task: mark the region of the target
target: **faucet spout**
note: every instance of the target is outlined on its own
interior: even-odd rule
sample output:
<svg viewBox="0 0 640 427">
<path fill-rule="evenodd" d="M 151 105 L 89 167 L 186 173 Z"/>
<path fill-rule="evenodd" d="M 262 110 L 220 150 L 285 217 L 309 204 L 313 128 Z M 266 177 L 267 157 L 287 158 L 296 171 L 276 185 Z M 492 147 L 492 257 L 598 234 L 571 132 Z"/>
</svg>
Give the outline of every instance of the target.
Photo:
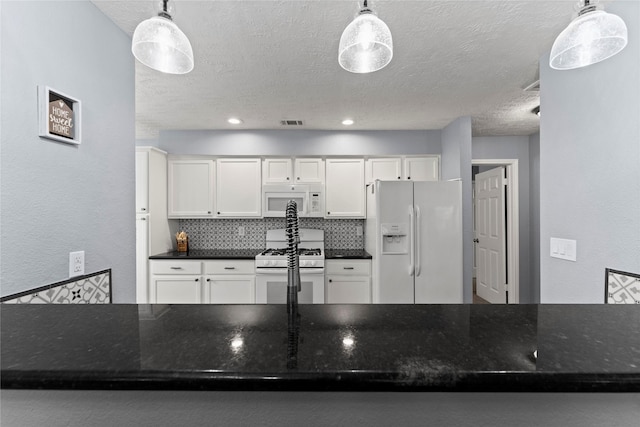
<svg viewBox="0 0 640 427">
<path fill-rule="evenodd" d="M 286 212 L 287 255 L 288 259 L 288 268 L 287 299 L 288 307 L 294 305 L 297 309 L 298 299 L 298 293 L 301 289 L 299 266 L 299 255 L 298 251 L 299 235 L 299 230 L 297 210 L 297 205 L 294 200 L 290 200 L 287 205 Z"/>
</svg>

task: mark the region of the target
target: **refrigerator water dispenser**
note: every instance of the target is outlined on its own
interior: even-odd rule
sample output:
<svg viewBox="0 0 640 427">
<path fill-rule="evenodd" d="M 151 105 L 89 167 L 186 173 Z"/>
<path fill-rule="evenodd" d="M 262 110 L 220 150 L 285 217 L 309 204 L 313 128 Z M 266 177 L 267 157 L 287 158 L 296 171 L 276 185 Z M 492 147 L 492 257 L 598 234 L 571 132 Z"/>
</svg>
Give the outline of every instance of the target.
<svg viewBox="0 0 640 427">
<path fill-rule="evenodd" d="M 384 223 L 380 225 L 381 227 L 382 246 L 381 254 L 407 254 L 409 249 L 408 223 Z"/>
</svg>

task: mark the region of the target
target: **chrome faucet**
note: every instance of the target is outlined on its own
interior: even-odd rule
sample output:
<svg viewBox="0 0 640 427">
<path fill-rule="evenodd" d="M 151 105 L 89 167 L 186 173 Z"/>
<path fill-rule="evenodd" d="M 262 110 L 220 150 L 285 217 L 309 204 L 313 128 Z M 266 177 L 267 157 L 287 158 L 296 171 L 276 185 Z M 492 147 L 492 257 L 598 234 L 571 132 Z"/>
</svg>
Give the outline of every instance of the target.
<svg viewBox="0 0 640 427">
<path fill-rule="evenodd" d="M 299 231 L 297 209 L 296 201 L 290 200 L 287 205 L 286 212 L 286 225 L 288 266 L 287 299 L 288 329 L 287 354 L 287 367 L 290 369 L 297 369 L 297 363 L 299 331 L 300 320 L 298 310 L 298 293 L 301 289 L 299 266 L 299 254 L 298 250 L 299 236 Z"/>
</svg>

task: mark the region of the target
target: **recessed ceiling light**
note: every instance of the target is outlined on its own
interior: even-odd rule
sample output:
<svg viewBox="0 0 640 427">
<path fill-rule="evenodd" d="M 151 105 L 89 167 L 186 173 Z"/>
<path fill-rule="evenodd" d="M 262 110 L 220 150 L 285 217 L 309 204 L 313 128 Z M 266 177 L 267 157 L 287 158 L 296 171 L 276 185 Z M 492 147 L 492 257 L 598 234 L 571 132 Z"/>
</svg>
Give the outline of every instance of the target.
<svg viewBox="0 0 640 427">
<path fill-rule="evenodd" d="M 228 123 L 236 125 L 241 124 L 244 122 L 240 119 L 236 118 L 229 118 L 228 121 Z"/>
<path fill-rule="evenodd" d="M 349 126 L 354 124 L 354 120 L 350 119 L 346 119 L 342 121 L 342 124 L 348 126 Z"/>
</svg>

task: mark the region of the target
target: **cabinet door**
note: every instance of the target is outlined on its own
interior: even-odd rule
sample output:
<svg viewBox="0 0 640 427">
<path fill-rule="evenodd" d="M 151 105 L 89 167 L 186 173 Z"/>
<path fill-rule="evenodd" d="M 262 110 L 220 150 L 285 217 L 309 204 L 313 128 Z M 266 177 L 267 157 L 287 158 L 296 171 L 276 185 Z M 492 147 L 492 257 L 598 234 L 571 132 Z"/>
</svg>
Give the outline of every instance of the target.
<svg viewBox="0 0 640 427">
<path fill-rule="evenodd" d="M 402 163 L 401 158 L 373 158 L 367 160 L 365 168 L 366 180 L 367 183 L 371 183 L 376 180 L 398 180 L 402 179 Z"/>
<path fill-rule="evenodd" d="M 325 167 L 323 159 L 313 158 L 306 159 L 302 158 L 303 159 L 295 159 L 294 167 L 295 175 L 295 183 L 324 183 L 325 179 Z"/>
<path fill-rule="evenodd" d="M 213 160 L 169 160 L 168 165 L 168 217 L 173 218 L 210 218 L 214 216 L 214 196 L 213 192 L 214 166 Z"/>
<path fill-rule="evenodd" d="M 364 159 L 326 159 L 326 177 L 325 196 L 326 218 L 338 217 L 361 218 L 365 218 L 365 194 L 364 171 Z"/>
<path fill-rule="evenodd" d="M 261 217 L 261 163 L 260 159 L 217 159 L 217 170 L 216 191 L 217 215 L 220 217 Z"/>
<path fill-rule="evenodd" d="M 255 275 L 223 275 L 219 276 L 208 276 L 205 280 L 205 301 L 214 304 L 251 304 L 255 303 Z"/>
<path fill-rule="evenodd" d="M 327 276 L 327 303 L 344 304 L 366 304 L 371 303 L 371 293 L 370 278 L 367 276 Z"/>
<path fill-rule="evenodd" d="M 137 151 L 135 159 L 136 197 L 135 202 L 136 208 L 136 213 L 149 213 L 149 152 Z"/>
<path fill-rule="evenodd" d="M 201 277 L 189 275 L 177 275 L 173 276 L 153 276 L 151 282 L 151 302 L 161 304 L 197 304 L 202 302 L 202 294 Z"/>
<path fill-rule="evenodd" d="M 433 156 L 434 157 L 405 158 L 404 163 L 404 175 L 407 180 L 416 181 L 439 181 L 439 157 Z"/>
<path fill-rule="evenodd" d="M 263 178 L 263 183 L 267 184 L 276 183 L 288 183 L 293 182 L 292 163 L 292 159 L 264 159 L 262 168 Z"/>
</svg>

